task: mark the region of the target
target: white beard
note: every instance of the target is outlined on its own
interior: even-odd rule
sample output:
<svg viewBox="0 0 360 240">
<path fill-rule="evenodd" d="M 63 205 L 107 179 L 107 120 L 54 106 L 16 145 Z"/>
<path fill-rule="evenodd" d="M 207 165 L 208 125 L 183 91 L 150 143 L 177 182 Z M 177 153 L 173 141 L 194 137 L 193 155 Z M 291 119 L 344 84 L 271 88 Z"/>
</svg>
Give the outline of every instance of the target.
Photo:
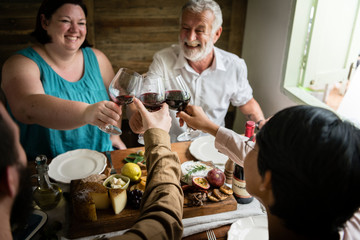
<svg viewBox="0 0 360 240">
<path fill-rule="evenodd" d="M 179 45 L 180 45 L 186 59 L 187 59 L 193 62 L 197 62 L 203 60 L 209 54 L 210 54 L 213 49 L 214 45 L 212 39 L 205 44 L 204 46 L 200 44 L 200 43 L 200 42 L 196 40 L 192 42 L 188 42 L 186 38 L 182 42 L 179 38 Z M 199 43 L 200 45 L 200 50 L 198 47 L 194 49 L 190 49 L 186 48 L 185 43 L 189 43 L 190 47 L 193 44 Z"/>
</svg>

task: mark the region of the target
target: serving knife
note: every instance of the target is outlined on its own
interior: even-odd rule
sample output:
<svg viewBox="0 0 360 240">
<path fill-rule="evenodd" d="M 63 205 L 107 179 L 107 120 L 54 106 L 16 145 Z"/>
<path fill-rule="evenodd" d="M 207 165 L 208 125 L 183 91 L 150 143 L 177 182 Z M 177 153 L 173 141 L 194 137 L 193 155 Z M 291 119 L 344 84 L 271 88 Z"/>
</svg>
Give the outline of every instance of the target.
<svg viewBox="0 0 360 240">
<path fill-rule="evenodd" d="M 116 174 L 117 173 L 113 165 L 111 157 L 111 151 L 106 151 L 105 153 L 109 161 L 111 166 L 111 170 L 110 174 Z"/>
</svg>

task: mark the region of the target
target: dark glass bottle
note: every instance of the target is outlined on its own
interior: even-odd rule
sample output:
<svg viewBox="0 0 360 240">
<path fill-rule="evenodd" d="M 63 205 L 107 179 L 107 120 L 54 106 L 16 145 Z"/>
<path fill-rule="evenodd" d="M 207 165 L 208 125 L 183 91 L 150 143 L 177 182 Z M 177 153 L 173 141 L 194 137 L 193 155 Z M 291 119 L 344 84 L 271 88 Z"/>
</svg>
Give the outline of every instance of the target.
<svg viewBox="0 0 360 240">
<path fill-rule="evenodd" d="M 235 199 L 238 203 L 245 204 L 249 203 L 253 201 L 253 197 L 246 191 L 246 185 L 243 167 L 237 164 L 235 164 L 234 173 L 233 171 L 232 187 L 234 194 Z M 254 134 L 255 126 L 255 122 L 251 121 L 247 121 L 246 123 L 245 130 L 245 136 L 251 138 Z"/>
<path fill-rule="evenodd" d="M 62 191 L 60 187 L 55 183 L 51 183 L 49 179 L 48 172 L 47 157 L 44 155 L 38 155 L 35 160 L 37 172 L 38 181 L 38 185 L 33 193 L 33 197 L 37 205 L 43 210 L 48 210 L 52 209 L 56 207 L 60 201 L 62 197 Z"/>
</svg>

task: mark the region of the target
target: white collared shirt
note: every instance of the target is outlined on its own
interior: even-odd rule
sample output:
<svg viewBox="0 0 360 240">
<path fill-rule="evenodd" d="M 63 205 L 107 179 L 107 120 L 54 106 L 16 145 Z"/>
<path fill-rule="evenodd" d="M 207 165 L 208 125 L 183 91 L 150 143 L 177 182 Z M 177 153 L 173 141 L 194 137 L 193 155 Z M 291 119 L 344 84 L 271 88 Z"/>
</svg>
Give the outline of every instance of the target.
<svg viewBox="0 0 360 240">
<path fill-rule="evenodd" d="M 225 116 L 228 110 L 230 103 L 236 107 L 246 104 L 249 100 L 253 98 L 252 90 L 247 78 L 247 68 L 244 60 L 233 54 L 220 49 L 214 46 L 214 60 L 211 66 L 200 74 L 196 72 L 188 63 L 178 45 L 172 45 L 171 47 L 163 49 L 155 54 L 153 61 L 149 68 L 149 72 L 154 73 L 161 76 L 165 79 L 170 79 L 173 77 L 181 74 L 190 91 L 191 97 L 190 103 L 194 105 L 201 106 L 211 121 L 221 126 L 225 126 Z M 176 136 L 185 131 L 186 127 L 180 128 L 178 121 L 175 116 L 176 112 L 171 110 L 170 114 L 173 119 L 172 126 L 170 132 L 172 142 L 175 142 Z"/>
</svg>

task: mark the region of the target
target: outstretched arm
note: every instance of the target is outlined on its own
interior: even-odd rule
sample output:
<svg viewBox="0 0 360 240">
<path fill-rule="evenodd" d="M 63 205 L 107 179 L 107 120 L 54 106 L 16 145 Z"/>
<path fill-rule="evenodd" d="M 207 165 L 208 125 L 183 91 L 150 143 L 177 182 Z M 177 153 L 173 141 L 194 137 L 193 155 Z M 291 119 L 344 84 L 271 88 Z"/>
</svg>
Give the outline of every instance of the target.
<svg viewBox="0 0 360 240">
<path fill-rule="evenodd" d="M 129 239 L 133 240 L 140 239 L 181 239 L 183 230 L 182 220 L 183 194 L 180 184 L 180 176 L 181 172 L 180 161 L 176 153 L 171 151 L 170 138 L 168 134 L 171 124 L 171 119 L 167 105 L 164 103 L 162 109 L 156 112 L 148 112 L 138 99 L 134 99 L 134 103 L 142 117 L 142 121 L 145 129 L 144 137 L 145 141 L 145 155 L 148 174 L 146 188 L 142 199 L 140 216 L 133 227 L 123 235 L 111 239 Z"/>
<path fill-rule="evenodd" d="M 231 160 L 240 165 L 243 166 L 244 160 L 247 153 L 245 146 L 245 142 L 248 138 L 240 135 L 233 131 L 219 126 L 214 123 L 207 117 L 202 108 L 198 106 L 188 105 L 185 112 L 178 112 L 177 116 L 187 123 L 190 127 L 201 130 L 215 136 L 215 147 L 222 153 L 228 156 Z"/>
<path fill-rule="evenodd" d="M 121 109 L 117 104 L 109 101 L 103 101 L 93 104 L 89 104 L 82 102 L 68 100 L 59 98 L 45 94 L 40 78 L 40 72 L 36 63 L 28 58 L 20 55 L 15 55 L 8 59 L 5 63 L 2 70 L 2 87 L 6 96 L 12 112 L 16 119 L 26 124 L 38 124 L 50 128 L 64 130 L 77 128 L 84 125 L 89 124 L 103 127 L 107 124 L 111 124 L 116 125 L 118 120 L 120 119 Z"/>
<path fill-rule="evenodd" d="M 247 120 L 249 120 L 254 121 L 257 125 L 258 123 L 258 128 L 261 128 L 265 124 L 265 120 L 264 115 L 257 101 L 253 98 L 246 103 L 246 104 L 239 107 L 239 110 L 246 116 Z"/>
<path fill-rule="evenodd" d="M 192 105 L 189 104 L 186 109 L 185 111 L 181 111 L 177 113 L 177 117 L 179 117 L 181 121 L 185 121 L 188 126 L 194 129 L 197 129 L 215 136 L 219 128 L 219 126 L 211 121 L 207 116 L 201 107 Z"/>
</svg>

